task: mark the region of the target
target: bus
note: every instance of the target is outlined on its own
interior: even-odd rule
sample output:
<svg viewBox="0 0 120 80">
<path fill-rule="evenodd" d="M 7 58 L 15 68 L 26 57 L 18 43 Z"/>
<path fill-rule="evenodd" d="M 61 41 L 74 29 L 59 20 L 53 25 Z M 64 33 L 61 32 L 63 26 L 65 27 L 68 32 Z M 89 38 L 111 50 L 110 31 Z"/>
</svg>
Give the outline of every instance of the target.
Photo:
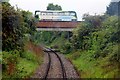
<svg viewBox="0 0 120 80">
<path fill-rule="evenodd" d="M 42 11 L 36 10 L 35 13 L 35 18 L 36 18 L 40 21 L 77 21 L 77 15 L 75 11 L 52 11 L 50 10 L 46 11 Z"/>
</svg>

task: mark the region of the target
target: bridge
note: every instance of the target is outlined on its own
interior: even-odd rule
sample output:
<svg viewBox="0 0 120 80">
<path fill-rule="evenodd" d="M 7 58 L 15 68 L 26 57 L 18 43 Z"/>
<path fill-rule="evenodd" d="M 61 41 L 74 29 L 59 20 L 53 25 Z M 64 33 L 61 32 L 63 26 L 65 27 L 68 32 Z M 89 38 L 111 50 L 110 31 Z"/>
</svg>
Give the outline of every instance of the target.
<svg viewBox="0 0 120 80">
<path fill-rule="evenodd" d="M 69 21 L 40 21 L 36 23 L 37 29 L 37 31 L 71 31 L 77 27 L 80 23 L 80 21 L 71 21 L 73 22 Z"/>
</svg>

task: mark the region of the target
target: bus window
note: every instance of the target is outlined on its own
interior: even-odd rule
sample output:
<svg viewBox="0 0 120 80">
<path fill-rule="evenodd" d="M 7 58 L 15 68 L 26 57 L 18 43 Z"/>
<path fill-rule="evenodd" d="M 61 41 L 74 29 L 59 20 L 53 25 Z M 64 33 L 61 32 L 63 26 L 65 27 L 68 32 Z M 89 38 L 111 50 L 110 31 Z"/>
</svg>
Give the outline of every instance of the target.
<svg viewBox="0 0 120 80">
<path fill-rule="evenodd" d="M 53 15 L 57 16 L 59 14 L 56 12 L 54 12 Z"/>
<path fill-rule="evenodd" d="M 70 13 L 71 16 L 75 16 L 75 13 Z"/>
<path fill-rule="evenodd" d="M 65 15 L 68 16 L 70 14 L 67 12 L 65 12 Z"/>
<path fill-rule="evenodd" d="M 50 15 L 54 14 L 49 12 L 47 13 L 46 14 L 46 15 Z"/>
<path fill-rule="evenodd" d="M 42 13 L 42 15 L 46 15 L 46 13 Z"/>
</svg>

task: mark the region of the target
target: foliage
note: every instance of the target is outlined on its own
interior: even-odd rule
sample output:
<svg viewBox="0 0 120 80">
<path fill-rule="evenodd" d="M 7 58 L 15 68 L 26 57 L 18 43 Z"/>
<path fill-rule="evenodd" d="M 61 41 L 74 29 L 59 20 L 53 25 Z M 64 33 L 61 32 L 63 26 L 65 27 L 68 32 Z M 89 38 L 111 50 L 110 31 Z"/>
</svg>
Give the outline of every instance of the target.
<svg viewBox="0 0 120 80">
<path fill-rule="evenodd" d="M 14 51 L 7 52 L 3 51 L 2 54 L 3 55 L 2 58 L 3 56 L 2 63 L 2 67 L 3 75 L 4 77 L 4 73 L 8 73 L 6 74 L 11 75 L 14 73 L 12 72 L 16 70 L 16 68 L 15 67 L 20 57 L 19 52 L 16 50 Z"/>
<path fill-rule="evenodd" d="M 15 12 L 15 10 L 9 3 L 5 2 L 3 2 L 2 7 L 3 7 L 2 11 L 3 9 L 2 14 L 2 27 L 3 25 L 2 30 L 2 40 L 3 38 L 2 44 L 3 42 L 2 47 L 3 51 L 6 51 L 4 50 L 9 51 L 15 49 L 21 50 L 22 45 L 23 47 L 22 38 L 24 37 L 23 33 L 25 32 L 21 29 L 24 29 L 22 21 L 22 18 L 20 14 L 19 16 L 19 12 L 18 14 L 16 10 Z"/>
<path fill-rule="evenodd" d="M 73 33 L 73 35 L 70 41 L 72 47 L 74 52 L 70 52 L 68 55 L 68 56 L 73 62 L 73 63 L 77 68 L 80 73 L 82 78 L 109 78 L 120 77 L 117 72 L 119 72 L 119 68 L 115 66 L 119 66 L 118 65 L 116 65 L 120 63 L 120 57 L 118 49 L 120 44 L 119 45 L 119 40 L 120 40 L 118 36 L 119 31 L 118 26 L 118 17 L 116 16 L 109 16 L 105 15 L 101 16 L 91 16 L 87 15 L 84 19 L 85 19 L 83 23 L 82 21 L 80 25 Z M 94 68 L 94 69 L 91 68 L 95 67 Z"/>
<path fill-rule="evenodd" d="M 62 7 L 58 5 L 54 5 L 53 3 L 49 3 L 47 7 L 47 10 L 62 10 Z"/>
<path fill-rule="evenodd" d="M 26 33 L 31 34 L 29 35 L 34 35 L 35 31 L 36 31 L 35 24 L 35 18 L 34 18 L 32 13 L 28 11 L 21 10 L 21 12 L 24 22 L 26 29 L 27 27 Z"/>
<path fill-rule="evenodd" d="M 120 57 L 118 49 L 119 49 L 120 43 L 119 44 L 120 39 L 118 35 L 119 35 L 120 31 L 118 25 L 118 16 L 99 15 L 92 16 L 92 15 L 85 14 L 83 18 L 84 21 L 79 24 L 78 26 L 72 33 L 68 32 L 43 32 L 39 33 L 39 37 L 40 37 L 38 42 L 41 42 L 46 44 L 52 47 L 52 48 L 56 48 L 60 50 L 63 53 L 67 55 L 70 60 L 72 60 L 73 63 L 77 69 L 80 73 L 82 78 L 113 78 L 120 77 L 118 74 L 118 73 L 120 69 L 117 67 L 120 62 Z"/>
<path fill-rule="evenodd" d="M 69 49 L 65 49 L 71 47 L 65 44 L 69 44 L 69 42 L 67 43 L 63 43 L 66 42 L 69 40 L 70 40 L 70 38 L 72 35 L 72 33 L 70 32 L 54 31 L 38 31 L 40 32 L 36 32 L 34 38 L 35 39 L 37 44 L 46 45 L 52 48 L 60 49 L 62 51 L 60 52 L 66 53 L 68 51 L 69 53 L 71 50 L 70 48 L 70 51 L 67 50 Z"/>
<path fill-rule="evenodd" d="M 8 79 L 15 78 L 22 78 L 29 77 L 39 65 L 40 63 L 41 65 L 42 58 L 34 53 L 33 52 L 29 52 L 28 49 L 24 49 L 24 45 L 25 46 L 27 41 L 34 41 L 33 37 L 35 32 L 36 32 L 35 25 L 35 21 L 33 16 L 31 12 L 22 10 L 17 7 L 16 8 L 16 9 L 13 7 L 7 2 L 2 2 L 2 27 L 3 25 L 2 30 L 2 68 L 3 78 L 10 78 Z M 1 51 L 0 53 L 0 61 L 1 59 Z"/>
<path fill-rule="evenodd" d="M 73 54 L 69 54 L 68 56 L 71 60 L 72 58 L 72 63 L 74 64 L 78 71 L 79 73 L 80 71 L 80 77 L 83 78 L 116 78 L 118 75 L 118 67 L 116 65 L 118 64 L 111 64 L 108 60 L 109 57 L 95 59 L 91 57 L 94 52 L 95 51 L 84 51 L 80 52 L 82 51 L 78 51 Z M 71 59 L 70 57 L 71 55 Z"/>
<path fill-rule="evenodd" d="M 2 52 L 0 52 L 0 64 L 2 64 Z"/>
<path fill-rule="evenodd" d="M 111 2 L 109 6 L 107 7 L 107 11 L 105 12 L 109 15 L 113 15 L 111 16 L 116 15 L 120 16 L 119 8 L 120 6 L 120 2 Z"/>
<path fill-rule="evenodd" d="M 117 72 L 119 72 L 119 70 L 117 66 L 120 62 L 120 56 L 118 50 L 118 49 L 120 45 L 119 43 L 120 39 L 118 36 L 118 35 L 120 31 L 118 25 L 118 18 L 117 16 L 113 16 L 103 15 L 102 16 L 98 15 L 93 16 L 89 15 L 85 15 L 84 17 L 84 21 L 79 24 L 78 26 L 72 33 L 68 32 L 43 32 L 39 33 L 40 37 L 39 41 L 44 43 L 52 47 L 52 48 L 56 48 L 60 50 L 63 53 L 67 55 L 70 60 L 72 60 L 73 63 L 77 69 L 80 73 L 82 78 L 110 78 L 119 77 L 119 76 Z M 94 66 L 94 70 L 93 68 Z"/>
<path fill-rule="evenodd" d="M 10 4 L 6 2 L 2 2 L 2 26 L 3 26 L 2 29 L 2 40 L 3 38 L 2 43 L 3 43 L 2 46 L 2 50 L 5 51 L 16 50 L 14 49 L 19 50 L 23 50 L 24 42 L 25 34 L 31 34 L 29 35 L 33 34 L 34 30 L 35 32 L 34 19 L 30 17 L 32 17 L 32 14 L 28 11 L 24 11 L 17 8 L 17 10 L 13 9 L 15 8 L 10 5 Z"/>
<path fill-rule="evenodd" d="M 118 43 L 115 41 L 119 40 L 119 39 L 118 35 L 115 35 L 115 34 L 119 32 L 118 29 L 118 20 L 116 16 L 108 17 L 107 19 L 103 19 L 102 16 L 100 17 L 94 16 L 97 18 L 95 19 L 94 17 L 93 15 L 93 18 L 92 16 L 90 20 L 87 16 L 87 18 L 84 23 L 83 21 L 78 28 L 79 29 L 76 29 L 71 40 L 72 45 L 74 49 L 89 50 L 94 50 L 95 52 L 95 54 L 96 56 L 104 54 L 106 55 L 106 52 L 103 52 L 105 48 L 109 47 L 107 45 L 111 44 L 114 45 Z M 97 23 L 92 23 L 99 20 L 98 19 L 100 19 L 99 22 L 100 20 L 100 22 L 96 24 Z M 114 34 L 114 38 L 113 37 Z"/>
<path fill-rule="evenodd" d="M 38 60 L 36 55 L 30 52 L 24 52 L 25 56 L 24 54 L 24 58 L 21 58 L 19 54 L 19 51 L 15 50 L 16 51 L 4 52 L 6 51 L 2 52 L 3 56 L 3 60 L 2 65 L 3 63 L 2 67 L 3 73 L 2 71 L 3 75 L 3 79 L 6 78 L 22 78 L 29 77 L 32 73 L 33 75 L 33 71 L 35 71 L 35 70 L 38 66 L 39 62 L 38 64 L 39 60 Z"/>
</svg>

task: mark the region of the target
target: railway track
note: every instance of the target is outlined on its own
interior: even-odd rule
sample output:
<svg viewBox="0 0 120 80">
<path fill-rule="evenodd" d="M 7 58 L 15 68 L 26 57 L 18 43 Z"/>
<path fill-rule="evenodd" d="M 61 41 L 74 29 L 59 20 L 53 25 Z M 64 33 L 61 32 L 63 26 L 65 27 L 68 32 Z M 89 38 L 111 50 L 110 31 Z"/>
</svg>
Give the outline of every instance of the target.
<svg viewBox="0 0 120 80">
<path fill-rule="evenodd" d="M 63 63 L 61 59 L 57 53 L 53 50 L 49 48 L 45 48 L 49 51 L 45 51 L 48 55 L 49 63 L 48 61 L 47 67 L 44 78 L 46 80 L 48 79 L 49 71 L 50 73 L 50 68 L 52 64 L 51 63 L 52 59 L 51 61 L 51 54 L 54 54 L 58 59 L 59 60 L 61 69 L 62 79 L 65 80 L 67 79 L 66 74 L 65 68 Z"/>
</svg>

